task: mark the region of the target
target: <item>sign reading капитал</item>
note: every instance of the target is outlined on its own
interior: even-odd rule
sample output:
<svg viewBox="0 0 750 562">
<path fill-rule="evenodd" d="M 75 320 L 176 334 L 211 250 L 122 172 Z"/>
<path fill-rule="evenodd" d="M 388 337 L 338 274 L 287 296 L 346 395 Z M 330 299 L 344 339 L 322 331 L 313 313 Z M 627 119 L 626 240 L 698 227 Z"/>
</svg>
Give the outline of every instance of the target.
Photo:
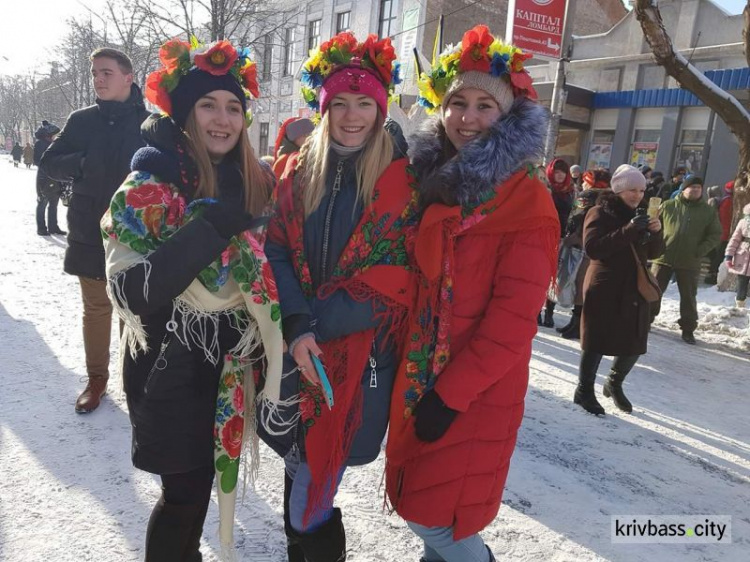
<svg viewBox="0 0 750 562">
<path fill-rule="evenodd" d="M 524 51 L 558 60 L 561 56 L 564 22 L 567 0 L 516 0 L 511 2 L 512 8 L 509 12 L 509 19 L 506 39 Z"/>
</svg>

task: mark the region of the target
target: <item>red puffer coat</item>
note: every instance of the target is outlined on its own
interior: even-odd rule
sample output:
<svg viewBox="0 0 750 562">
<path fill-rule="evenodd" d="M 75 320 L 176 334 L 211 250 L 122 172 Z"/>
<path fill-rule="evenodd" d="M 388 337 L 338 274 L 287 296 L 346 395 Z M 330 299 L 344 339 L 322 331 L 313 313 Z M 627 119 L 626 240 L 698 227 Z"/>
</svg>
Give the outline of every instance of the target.
<svg viewBox="0 0 750 562">
<path fill-rule="evenodd" d="M 456 541 L 480 531 L 497 516 L 523 412 L 528 380 L 531 343 L 537 329 L 536 318 L 555 268 L 555 246 L 560 234 L 557 214 L 543 183 L 525 171 L 498 175 L 504 180 L 494 188 L 496 209 L 485 219 L 454 237 L 448 233 L 460 214 L 460 207 L 434 203 L 424 212 L 417 241 L 417 264 L 428 279 L 430 270 L 439 272 L 445 256 L 452 256 L 453 299 L 450 318 L 450 354 L 448 364 L 436 378 L 435 389 L 447 406 L 459 412 L 448 431 L 437 442 L 420 442 L 414 433 L 413 418 L 404 415 L 410 391 L 407 360 L 401 367 L 394 390 L 387 450 L 386 482 L 389 499 L 401 518 L 426 526 L 452 527 Z M 494 128 L 487 142 L 474 145 L 473 150 L 494 155 L 501 149 L 486 146 L 496 136 L 507 135 L 514 124 L 506 121 Z M 453 195 L 460 198 L 462 191 L 487 188 L 474 180 L 447 185 L 444 200 Z M 439 154 L 441 150 L 431 145 L 431 139 L 440 139 L 440 129 L 416 140 L 423 153 Z M 450 161 L 435 178 L 461 179 L 466 169 L 452 170 Z M 517 166 L 519 161 L 507 156 L 498 159 L 498 166 Z M 520 117 L 521 126 L 532 127 Z"/>
</svg>

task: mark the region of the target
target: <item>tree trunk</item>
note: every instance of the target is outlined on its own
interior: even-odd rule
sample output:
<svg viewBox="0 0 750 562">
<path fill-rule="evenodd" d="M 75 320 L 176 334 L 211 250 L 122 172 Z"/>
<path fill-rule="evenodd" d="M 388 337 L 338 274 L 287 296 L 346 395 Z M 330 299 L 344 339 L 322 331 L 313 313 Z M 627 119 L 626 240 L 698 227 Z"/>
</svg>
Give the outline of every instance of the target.
<svg viewBox="0 0 750 562">
<path fill-rule="evenodd" d="M 741 217 L 743 206 L 750 202 L 750 113 L 735 97 L 707 81 L 702 73 L 693 66 L 679 53 L 675 51 L 671 39 L 665 30 L 660 12 L 656 0 L 636 0 L 634 11 L 657 63 L 663 67 L 668 74 L 677 80 L 681 87 L 691 92 L 718 115 L 737 138 L 739 147 L 739 163 L 735 181 L 733 200 L 733 228 Z M 744 23 L 743 36 L 746 58 L 750 59 L 750 51 L 748 47 L 750 28 L 750 0 L 744 10 Z"/>
</svg>

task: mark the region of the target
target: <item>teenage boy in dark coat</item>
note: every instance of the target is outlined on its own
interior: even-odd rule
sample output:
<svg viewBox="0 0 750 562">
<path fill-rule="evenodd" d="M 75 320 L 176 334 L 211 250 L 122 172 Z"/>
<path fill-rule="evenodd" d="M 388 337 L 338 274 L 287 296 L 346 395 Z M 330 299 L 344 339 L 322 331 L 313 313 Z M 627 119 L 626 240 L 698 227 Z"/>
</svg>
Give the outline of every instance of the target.
<svg viewBox="0 0 750 562">
<path fill-rule="evenodd" d="M 130 161 L 135 151 L 144 145 L 140 132 L 141 124 L 149 114 L 144 107 L 141 90 L 133 83 L 132 61 L 117 49 L 101 48 L 90 55 L 92 76 L 97 97 L 95 105 L 73 112 L 59 136 L 42 156 L 41 167 L 51 178 L 73 181 L 73 193 L 68 209 L 68 244 L 64 264 L 65 272 L 79 277 L 83 301 L 83 333 L 89 382 L 75 404 L 78 413 L 90 412 L 97 408 L 104 393 L 109 375 L 109 355 L 112 307 L 106 292 L 104 251 L 99 223 L 110 202 L 113 194 L 130 171 Z"/>
</svg>

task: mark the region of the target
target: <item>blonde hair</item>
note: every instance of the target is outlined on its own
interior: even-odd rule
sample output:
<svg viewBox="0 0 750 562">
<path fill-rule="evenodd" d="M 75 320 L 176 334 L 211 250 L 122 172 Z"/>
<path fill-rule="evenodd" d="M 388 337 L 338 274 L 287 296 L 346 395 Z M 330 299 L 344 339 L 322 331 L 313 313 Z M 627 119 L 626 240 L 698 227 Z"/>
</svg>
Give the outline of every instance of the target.
<svg viewBox="0 0 750 562">
<path fill-rule="evenodd" d="M 225 157 L 239 163 L 244 185 L 245 211 L 255 216 L 261 216 L 269 202 L 273 185 L 273 181 L 268 174 L 264 172 L 259 162 L 256 158 L 244 127 L 236 145 Z M 184 131 L 189 151 L 196 165 L 198 172 L 198 186 L 194 197 L 201 197 L 214 198 L 218 196 L 218 189 L 216 171 L 205 145 L 202 141 L 192 109 L 187 117 Z"/>
<path fill-rule="evenodd" d="M 306 218 L 317 209 L 325 193 L 331 137 L 328 113 L 326 113 L 319 124 L 301 147 L 298 169 L 302 173 L 298 174 L 304 186 L 303 201 Z M 357 196 L 366 206 L 371 205 L 376 182 L 391 162 L 394 150 L 391 136 L 383 127 L 385 119 L 379 110 L 373 131 L 366 142 L 356 166 Z"/>
</svg>

